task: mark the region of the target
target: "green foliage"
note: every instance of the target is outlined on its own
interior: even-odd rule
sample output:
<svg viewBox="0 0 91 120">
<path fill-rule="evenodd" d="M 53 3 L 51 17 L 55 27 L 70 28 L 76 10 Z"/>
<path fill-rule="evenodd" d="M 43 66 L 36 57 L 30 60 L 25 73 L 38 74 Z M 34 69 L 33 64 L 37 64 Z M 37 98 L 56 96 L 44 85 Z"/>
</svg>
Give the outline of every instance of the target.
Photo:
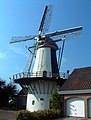
<svg viewBox="0 0 91 120">
<path fill-rule="evenodd" d="M 14 83 L 10 82 L 11 83 L 6 83 L 4 79 L 3 81 L 0 77 L 0 107 L 8 107 L 9 103 L 8 105 L 10 99 L 11 100 L 12 100 L 16 94 L 17 92 L 16 85 Z"/>
<path fill-rule="evenodd" d="M 62 111 L 63 107 L 63 97 L 59 95 L 57 91 L 56 91 L 52 94 L 50 102 L 50 108 L 54 109 L 58 110 L 57 109 L 61 111 Z"/>
<path fill-rule="evenodd" d="M 17 112 L 16 120 L 31 120 L 30 117 L 31 119 L 31 115 L 29 111 L 25 110 L 20 110 L 22 111 Z"/>
<path fill-rule="evenodd" d="M 43 110 L 32 112 L 30 112 L 26 110 L 22 110 L 17 113 L 17 115 L 16 120 L 49 120 L 56 119 L 61 117 L 61 113 L 60 110 L 57 110 L 49 109 L 47 110 Z"/>
</svg>

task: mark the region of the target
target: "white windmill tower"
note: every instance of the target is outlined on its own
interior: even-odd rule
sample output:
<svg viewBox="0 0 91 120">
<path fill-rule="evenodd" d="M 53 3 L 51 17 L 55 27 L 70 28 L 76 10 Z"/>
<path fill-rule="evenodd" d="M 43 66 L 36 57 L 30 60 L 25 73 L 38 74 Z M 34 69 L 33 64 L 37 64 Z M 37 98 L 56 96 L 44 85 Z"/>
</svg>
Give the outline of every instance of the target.
<svg viewBox="0 0 91 120">
<path fill-rule="evenodd" d="M 27 100 L 26 109 L 30 111 L 35 111 L 49 108 L 50 101 L 50 97 L 52 93 L 57 87 L 57 86 L 63 79 L 61 75 L 60 77 L 59 71 L 61 63 L 62 57 L 63 52 L 64 42 L 67 37 L 68 36 L 72 34 L 72 35 L 82 30 L 82 28 L 81 26 L 68 29 L 64 30 L 60 30 L 53 32 L 45 34 L 45 33 L 48 29 L 52 12 L 52 7 L 50 6 L 46 6 L 39 29 L 39 34 L 33 37 L 28 36 L 22 37 L 13 37 L 13 38 L 10 43 L 22 42 L 30 40 L 36 40 L 36 44 L 33 44 L 35 45 L 28 48 L 29 50 L 32 54 L 32 58 L 30 61 L 27 71 L 25 72 L 14 75 L 13 76 L 14 81 L 19 84 L 24 88 L 27 88 L 28 92 L 27 96 Z M 59 55 L 58 63 L 57 61 L 56 52 L 58 49 L 56 42 L 60 42 L 58 41 L 63 41 L 62 51 L 61 52 L 61 56 Z M 34 65 L 32 71 L 30 71 L 31 69 L 32 62 L 34 59 Z M 52 38 L 54 37 L 58 38 L 57 37 L 58 35 L 59 39 L 54 39 Z M 31 52 L 31 48 L 35 49 L 34 50 L 34 52 Z M 60 54 L 60 49 L 59 52 Z"/>
</svg>

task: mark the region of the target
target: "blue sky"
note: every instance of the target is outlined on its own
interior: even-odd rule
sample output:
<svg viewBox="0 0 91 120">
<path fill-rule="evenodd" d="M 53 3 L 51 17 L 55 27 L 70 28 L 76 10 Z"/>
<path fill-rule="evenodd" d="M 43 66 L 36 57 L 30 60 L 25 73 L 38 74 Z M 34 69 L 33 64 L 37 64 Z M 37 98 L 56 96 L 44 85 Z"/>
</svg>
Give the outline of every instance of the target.
<svg viewBox="0 0 91 120">
<path fill-rule="evenodd" d="M 51 22 L 49 30 L 49 32 L 52 32 L 58 30 L 65 29 L 82 25 L 83 29 L 81 37 L 69 40 L 66 41 L 63 57 L 62 66 L 61 70 L 64 72 L 69 69 L 71 73 L 75 68 L 78 68 L 91 66 L 91 17 L 91 0 L 0 0 L 0 77 L 5 80 L 9 81 L 9 77 L 12 77 L 12 75 L 23 71 L 27 63 L 29 53 L 26 49 L 25 46 L 30 46 L 35 42 L 31 41 L 25 42 L 23 43 L 9 44 L 10 40 L 11 40 L 12 36 L 19 36 L 34 35 L 38 34 L 38 30 L 43 13 L 45 6 L 50 4 L 53 5 L 53 13 Z M 61 46 L 61 44 L 59 41 L 59 46 Z"/>
</svg>

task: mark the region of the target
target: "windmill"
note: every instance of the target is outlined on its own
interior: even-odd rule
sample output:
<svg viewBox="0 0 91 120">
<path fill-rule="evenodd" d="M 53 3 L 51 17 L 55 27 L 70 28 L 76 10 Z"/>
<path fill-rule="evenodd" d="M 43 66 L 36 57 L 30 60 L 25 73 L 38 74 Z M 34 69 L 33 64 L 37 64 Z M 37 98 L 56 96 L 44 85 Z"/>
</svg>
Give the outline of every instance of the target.
<svg viewBox="0 0 91 120">
<path fill-rule="evenodd" d="M 52 6 L 48 5 L 50 6 L 46 6 L 44 12 L 39 29 L 39 31 L 38 35 L 32 36 L 34 37 L 28 36 L 13 37 L 10 43 L 24 42 L 30 40 L 34 40 L 37 42 L 32 46 L 28 47 L 28 50 L 31 52 L 32 56 L 31 60 L 30 60 L 28 68 L 26 72 L 21 73 L 14 75 L 13 76 L 14 81 L 19 84 L 20 84 L 22 88 L 26 88 L 28 91 L 27 98 L 27 102 L 26 109 L 30 111 L 35 111 L 43 109 L 48 109 L 49 107 L 49 105 L 50 97 L 52 93 L 57 87 L 57 86 L 63 79 L 59 72 L 61 64 L 63 52 L 65 40 L 70 36 L 72 36 L 76 35 L 82 30 L 82 26 L 80 26 L 63 30 L 59 30 L 54 32 L 48 33 L 46 33 L 48 30 L 52 14 Z M 62 41 L 63 43 L 62 49 L 59 49 L 57 44 L 55 43 Z M 56 51 L 59 50 L 59 58 L 57 63 Z M 33 60 L 34 60 L 34 65 L 32 70 L 31 72 L 31 68 Z M 33 48 L 33 52 L 32 53 L 31 48 Z"/>
</svg>

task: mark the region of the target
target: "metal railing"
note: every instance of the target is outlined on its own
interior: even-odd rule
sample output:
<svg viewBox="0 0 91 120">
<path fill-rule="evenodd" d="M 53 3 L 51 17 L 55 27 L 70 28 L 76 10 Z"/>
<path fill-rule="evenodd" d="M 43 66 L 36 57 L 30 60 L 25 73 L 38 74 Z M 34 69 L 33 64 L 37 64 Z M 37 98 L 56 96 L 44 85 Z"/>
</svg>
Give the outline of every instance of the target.
<svg viewBox="0 0 91 120">
<path fill-rule="evenodd" d="M 68 74 L 66 73 L 62 73 L 62 72 L 58 74 L 59 73 L 55 73 L 43 71 L 44 72 L 39 71 L 37 72 L 24 72 L 13 75 L 13 79 L 15 80 L 16 79 L 26 78 L 39 77 L 49 77 L 50 78 L 55 77 L 59 77 L 65 79 L 69 78 L 68 77 Z"/>
</svg>

